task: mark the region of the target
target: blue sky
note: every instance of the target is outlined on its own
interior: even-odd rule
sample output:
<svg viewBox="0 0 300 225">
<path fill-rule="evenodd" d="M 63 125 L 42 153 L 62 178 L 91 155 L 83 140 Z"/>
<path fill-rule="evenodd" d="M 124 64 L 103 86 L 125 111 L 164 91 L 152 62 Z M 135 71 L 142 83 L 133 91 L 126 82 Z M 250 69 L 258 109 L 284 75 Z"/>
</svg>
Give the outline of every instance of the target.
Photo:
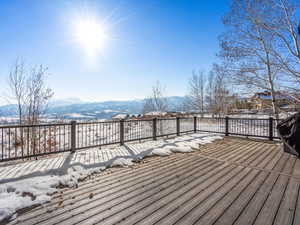
<svg viewBox="0 0 300 225">
<path fill-rule="evenodd" d="M 97 0 L 90 1 L 62 0 L 0 0 L 0 7 L 0 94 L 4 96 L 7 92 L 6 80 L 10 69 L 16 59 L 20 58 L 29 65 L 43 64 L 49 68 L 48 84 L 55 92 L 55 98 L 63 98 L 76 97 L 90 101 L 119 100 L 143 98 L 151 92 L 151 86 L 158 80 L 166 87 L 166 95 L 182 95 L 186 93 L 188 80 L 191 75 L 193 69 L 209 70 L 212 63 L 217 60 L 215 55 L 218 50 L 218 43 L 217 38 L 223 29 L 221 18 L 228 8 L 229 0 Z M 74 25 L 78 19 L 87 15 L 106 26 L 106 39 L 103 47 L 96 56 L 90 57 L 74 38 Z"/>
</svg>

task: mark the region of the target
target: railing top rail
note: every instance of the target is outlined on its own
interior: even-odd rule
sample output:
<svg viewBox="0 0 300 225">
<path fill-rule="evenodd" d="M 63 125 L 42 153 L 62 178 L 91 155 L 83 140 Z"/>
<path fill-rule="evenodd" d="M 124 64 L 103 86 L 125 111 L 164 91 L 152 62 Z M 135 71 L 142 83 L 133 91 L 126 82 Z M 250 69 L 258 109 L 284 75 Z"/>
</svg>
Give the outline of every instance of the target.
<svg viewBox="0 0 300 225">
<path fill-rule="evenodd" d="M 204 119 L 224 119 L 227 117 L 208 117 L 196 116 L 197 118 Z"/>
<path fill-rule="evenodd" d="M 226 117 L 201 117 L 197 116 L 197 118 L 204 119 L 223 119 L 225 120 L 227 118 L 231 120 L 265 120 L 265 121 L 269 120 L 270 117 L 266 118 L 254 118 L 250 117 L 252 118 L 235 117 L 228 117 L 230 116 Z M 272 118 L 275 120 L 276 120 L 275 118 L 271 117 Z M 277 119 L 280 120 L 282 119 Z"/>
<path fill-rule="evenodd" d="M 270 119 L 268 118 L 249 118 L 235 117 L 228 117 L 228 119 L 233 120 L 254 120 L 267 121 Z"/>
<path fill-rule="evenodd" d="M 157 120 L 176 120 L 176 117 L 170 117 L 168 118 L 157 118 Z"/>
<path fill-rule="evenodd" d="M 25 128 L 40 127 L 58 126 L 64 126 L 71 125 L 71 123 L 48 123 L 46 124 L 42 123 L 44 124 L 40 124 L 26 125 L 0 125 L 0 129 L 17 128 Z"/>
<path fill-rule="evenodd" d="M 86 122 L 77 122 L 77 124 L 81 125 L 96 124 L 114 123 L 120 123 L 120 121 L 129 122 L 146 121 L 144 122 L 149 121 L 147 122 L 154 120 L 152 119 L 130 119 L 126 120 L 112 120 L 102 121 Z"/>
<path fill-rule="evenodd" d="M 232 117 L 206 117 L 196 116 L 193 116 L 189 117 L 172 117 L 164 118 L 158 117 L 146 118 L 138 119 L 140 118 L 134 119 L 127 119 L 122 121 L 126 122 L 130 122 L 143 121 L 147 122 L 151 121 L 155 118 L 158 120 L 175 120 L 176 118 L 185 119 L 192 119 L 196 117 L 200 119 L 217 120 L 224 120 L 227 118 L 230 120 L 245 120 L 262 121 L 266 121 L 270 119 L 268 118 L 252 118 Z M 46 123 L 30 125 L 0 125 L 0 129 L 4 129 L 13 128 L 11 129 L 18 128 L 26 128 L 39 127 L 60 126 L 66 126 L 71 125 L 71 120 L 70 122 L 56 123 Z M 121 121 L 119 120 L 109 120 L 105 121 L 99 121 L 81 122 L 77 122 L 78 125 L 100 124 L 114 123 L 118 123 Z M 274 121 L 280 121 L 283 119 L 278 119 L 273 118 Z"/>
<path fill-rule="evenodd" d="M 153 121 L 154 118 L 150 118 L 146 119 L 134 119 L 124 120 L 124 122 L 130 122 L 143 121 L 147 122 L 152 121 Z"/>
<path fill-rule="evenodd" d="M 81 125 L 97 124 L 114 123 L 118 123 L 121 121 L 119 120 L 111 120 L 107 121 L 98 121 L 84 122 L 77 122 L 76 120 L 76 124 Z"/>
</svg>

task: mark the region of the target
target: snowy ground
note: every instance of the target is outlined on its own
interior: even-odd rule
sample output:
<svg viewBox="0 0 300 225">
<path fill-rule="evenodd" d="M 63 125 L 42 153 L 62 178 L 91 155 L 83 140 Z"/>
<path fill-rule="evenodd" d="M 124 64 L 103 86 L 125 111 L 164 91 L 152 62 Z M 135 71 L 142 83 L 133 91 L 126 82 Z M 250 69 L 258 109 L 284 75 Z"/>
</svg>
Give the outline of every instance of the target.
<svg viewBox="0 0 300 225">
<path fill-rule="evenodd" d="M 0 221 L 8 218 L 13 219 L 17 216 L 17 211 L 23 208 L 45 203 L 51 200 L 51 195 L 56 192 L 59 188 L 68 187 L 76 187 L 80 181 L 86 179 L 95 173 L 99 173 L 107 168 L 117 166 L 130 166 L 136 161 L 148 156 L 167 156 L 173 153 L 186 153 L 194 151 L 201 145 L 206 144 L 218 139 L 223 139 L 219 135 L 198 133 L 198 134 L 185 135 L 171 139 L 163 139 L 156 141 L 148 141 L 140 143 L 127 144 L 123 146 L 117 146 L 113 148 L 95 148 L 79 151 L 73 154 L 69 153 L 65 153 L 55 157 L 33 161 L 10 165 L 0 164 L 0 178 Z"/>
</svg>

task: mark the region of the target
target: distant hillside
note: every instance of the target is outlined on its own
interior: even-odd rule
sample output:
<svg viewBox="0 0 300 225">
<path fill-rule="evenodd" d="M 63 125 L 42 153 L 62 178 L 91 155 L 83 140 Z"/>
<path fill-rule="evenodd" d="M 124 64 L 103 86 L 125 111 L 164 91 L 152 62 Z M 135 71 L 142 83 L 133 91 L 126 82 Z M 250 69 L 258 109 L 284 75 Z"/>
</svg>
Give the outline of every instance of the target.
<svg viewBox="0 0 300 225">
<path fill-rule="evenodd" d="M 78 99 L 67 99 L 65 100 L 57 100 L 50 102 L 47 112 L 47 117 L 50 118 L 80 119 L 108 119 L 117 114 L 122 113 L 134 114 L 138 114 L 142 113 L 143 106 L 144 100 L 118 101 L 92 102 L 83 102 Z M 174 97 L 167 97 L 170 106 L 169 111 L 176 111 L 180 110 L 183 103 L 185 99 L 185 97 L 172 96 Z M 5 105 L 0 107 L 0 116 L 9 117 L 16 116 L 16 105 Z"/>
</svg>

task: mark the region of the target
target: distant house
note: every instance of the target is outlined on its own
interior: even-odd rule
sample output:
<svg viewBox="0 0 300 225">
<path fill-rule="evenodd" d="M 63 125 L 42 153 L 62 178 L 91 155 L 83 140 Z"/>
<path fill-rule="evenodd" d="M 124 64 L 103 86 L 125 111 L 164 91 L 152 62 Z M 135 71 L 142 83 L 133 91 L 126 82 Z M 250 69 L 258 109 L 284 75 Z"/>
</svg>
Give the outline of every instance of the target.
<svg viewBox="0 0 300 225">
<path fill-rule="evenodd" d="M 169 111 L 165 112 L 159 111 L 152 111 L 154 112 L 150 112 L 143 115 L 142 118 L 162 118 L 177 117 L 181 117 L 190 115 L 192 113 L 183 112 Z"/>
<path fill-rule="evenodd" d="M 261 92 L 255 93 L 255 95 L 254 96 L 250 98 L 251 104 L 253 109 L 260 110 L 272 109 L 272 99 L 271 92 L 267 91 L 263 91 L 265 92 Z M 282 93 L 277 92 L 275 96 L 276 102 L 278 107 L 282 107 L 288 105 L 291 100 L 291 99 L 289 96 L 281 94 Z"/>
<path fill-rule="evenodd" d="M 165 117 L 167 114 L 167 112 L 157 111 L 152 111 L 154 112 L 149 112 L 145 114 L 144 113 L 144 118 L 152 118 L 161 117 Z"/>
<path fill-rule="evenodd" d="M 130 115 L 126 114 L 118 114 L 112 117 L 113 120 L 121 120 L 124 119 L 122 120 L 128 119 Z"/>
<path fill-rule="evenodd" d="M 253 110 L 252 103 L 250 99 L 246 97 L 236 97 L 236 98 L 231 105 L 231 113 L 254 113 L 252 112 L 257 110 Z"/>
</svg>

